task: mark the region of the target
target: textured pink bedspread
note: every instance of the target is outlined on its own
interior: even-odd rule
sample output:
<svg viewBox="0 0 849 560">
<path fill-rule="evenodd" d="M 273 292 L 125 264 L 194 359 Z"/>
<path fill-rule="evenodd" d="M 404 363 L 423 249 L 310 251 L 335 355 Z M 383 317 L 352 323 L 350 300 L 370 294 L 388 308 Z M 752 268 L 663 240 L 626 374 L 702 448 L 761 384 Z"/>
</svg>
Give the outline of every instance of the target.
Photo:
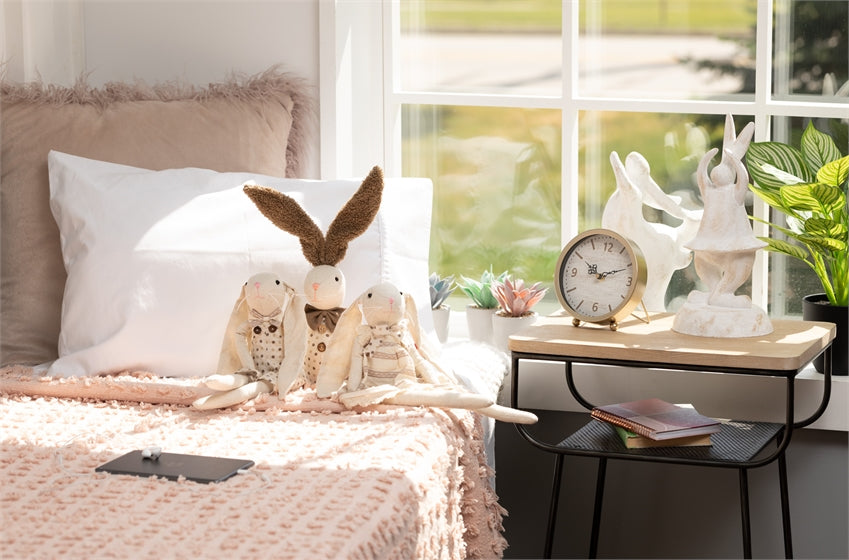
<svg viewBox="0 0 849 560">
<path fill-rule="evenodd" d="M 43 379 L 24 368 L 0 369 L 0 460 L 3 557 L 25 558 L 215 558 L 220 557 L 318 559 L 331 558 L 500 558 L 506 545 L 501 533 L 503 512 L 489 483 L 478 417 L 466 411 L 383 406 L 360 412 L 345 411 L 335 403 L 317 400 L 311 391 L 299 391 L 281 402 L 272 397 L 239 409 L 204 412 L 186 406 L 199 395 L 198 380 L 161 380 L 151 376 L 127 375 L 107 378 Z M 163 451 L 253 459 L 257 464 L 247 473 L 213 485 L 94 473 L 97 466 L 128 451 L 158 445 Z"/>
</svg>

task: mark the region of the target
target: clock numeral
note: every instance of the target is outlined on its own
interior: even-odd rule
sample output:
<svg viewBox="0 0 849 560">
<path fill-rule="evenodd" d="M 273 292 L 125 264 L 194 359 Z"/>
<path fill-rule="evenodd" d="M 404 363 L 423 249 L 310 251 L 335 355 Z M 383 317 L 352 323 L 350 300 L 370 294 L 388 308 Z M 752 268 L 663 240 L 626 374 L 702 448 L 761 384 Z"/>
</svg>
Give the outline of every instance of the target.
<svg viewBox="0 0 849 560">
<path fill-rule="evenodd" d="M 593 312 L 597 312 L 599 307 L 599 304 L 596 302 L 594 302 L 592 306 L 592 310 Z"/>
<path fill-rule="evenodd" d="M 571 277 L 573 277 L 573 278 L 577 276 L 577 268 L 573 267 L 570 272 Z"/>
<path fill-rule="evenodd" d="M 613 252 L 614 244 L 611 242 L 605 242 L 603 248 L 604 246 L 603 251 L 606 252 L 611 253 Z"/>
<path fill-rule="evenodd" d="M 630 275 L 627 279 L 626 286 L 629 286 L 629 288 L 632 284 L 632 278 Z"/>
</svg>

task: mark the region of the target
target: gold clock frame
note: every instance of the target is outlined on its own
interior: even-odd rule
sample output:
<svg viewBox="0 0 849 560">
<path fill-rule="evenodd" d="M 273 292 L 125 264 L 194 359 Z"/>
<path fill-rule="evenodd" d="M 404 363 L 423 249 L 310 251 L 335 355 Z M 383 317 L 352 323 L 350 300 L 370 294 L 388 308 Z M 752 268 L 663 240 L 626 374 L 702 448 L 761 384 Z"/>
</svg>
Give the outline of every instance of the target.
<svg viewBox="0 0 849 560">
<path fill-rule="evenodd" d="M 614 331 L 618 329 L 619 322 L 630 315 L 638 305 L 642 305 L 645 315 L 645 319 L 635 316 L 645 322 L 649 322 L 649 316 L 642 301 L 647 281 L 647 271 L 645 258 L 639 247 L 632 241 L 612 230 L 604 228 L 595 228 L 580 233 L 567 243 L 558 257 L 554 275 L 555 293 L 563 309 L 573 317 L 573 325 L 577 327 L 583 322 L 604 324 Z M 602 235 L 612 237 L 624 246 L 634 271 L 633 275 L 634 279 L 625 299 L 611 311 L 599 316 L 588 316 L 572 308 L 567 301 L 563 289 L 563 265 L 574 247 L 589 238 Z"/>
</svg>

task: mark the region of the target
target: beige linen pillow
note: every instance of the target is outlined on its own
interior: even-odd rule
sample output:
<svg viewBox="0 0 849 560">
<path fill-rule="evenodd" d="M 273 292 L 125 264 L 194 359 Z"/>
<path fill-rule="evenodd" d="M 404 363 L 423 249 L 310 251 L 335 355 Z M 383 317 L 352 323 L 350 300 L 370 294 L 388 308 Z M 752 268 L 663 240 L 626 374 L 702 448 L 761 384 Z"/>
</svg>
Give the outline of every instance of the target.
<svg viewBox="0 0 849 560">
<path fill-rule="evenodd" d="M 96 89 L 81 81 L 69 88 L 37 84 L 0 84 L 0 364 L 39 364 L 56 359 L 62 300 L 66 277 L 60 246 L 59 231 L 50 210 L 47 154 L 52 149 L 84 157 L 155 170 L 190 167 L 206 168 L 220 172 L 249 172 L 267 175 L 294 177 L 301 175 L 309 135 L 314 127 L 314 104 L 305 81 L 273 68 L 255 76 L 241 76 L 203 88 L 176 84 L 148 87 L 143 84 L 112 83 Z M 108 282 L 110 271 L 104 270 L 104 282 Z"/>
</svg>

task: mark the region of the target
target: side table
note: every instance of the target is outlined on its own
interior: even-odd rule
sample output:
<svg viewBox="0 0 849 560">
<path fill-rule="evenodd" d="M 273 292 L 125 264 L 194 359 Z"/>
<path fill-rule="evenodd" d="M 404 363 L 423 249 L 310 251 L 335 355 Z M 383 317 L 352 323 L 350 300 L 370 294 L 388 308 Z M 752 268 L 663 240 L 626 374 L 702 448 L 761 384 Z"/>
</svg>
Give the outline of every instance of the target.
<svg viewBox="0 0 849 560">
<path fill-rule="evenodd" d="M 738 469 L 744 558 L 751 558 L 751 538 L 747 470 L 778 460 L 785 556 L 792 558 L 792 547 L 785 453 L 794 429 L 808 426 L 821 416 L 829 403 L 831 384 L 831 344 L 836 335 L 836 328 L 832 323 L 785 320 L 773 320 L 774 331 L 767 336 L 742 338 L 708 338 L 681 334 L 670 330 L 675 315 L 666 313 L 652 316 L 649 324 L 632 319 L 621 323 L 618 331 L 590 324 L 574 327 L 569 316 L 561 312 L 540 319 L 533 325 L 510 337 L 509 346 L 512 356 L 511 406 L 518 407 L 520 361 L 526 359 L 564 363 L 565 379 L 571 394 L 588 411 L 595 406 L 583 397 L 573 378 L 573 363 L 783 377 L 786 381 L 785 419 L 784 424 L 738 420 L 724 423 L 720 432 L 712 436 L 713 445 L 705 447 L 667 447 L 643 449 L 627 449 L 610 426 L 594 420 L 557 444 L 540 441 L 523 425 L 515 425 L 522 437 L 537 448 L 556 455 L 544 553 L 550 559 L 565 455 L 588 456 L 599 459 L 589 558 L 595 558 L 597 550 L 607 459 L 671 463 Z M 820 405 L 809 417 L 797 422 L 794 415 L 794 380 L 806 365 L 822 352 L 824 359 L 824 384 Z M 763 451 L 772 440 L 778 443 L 772 452 Z"/>
</svg>

